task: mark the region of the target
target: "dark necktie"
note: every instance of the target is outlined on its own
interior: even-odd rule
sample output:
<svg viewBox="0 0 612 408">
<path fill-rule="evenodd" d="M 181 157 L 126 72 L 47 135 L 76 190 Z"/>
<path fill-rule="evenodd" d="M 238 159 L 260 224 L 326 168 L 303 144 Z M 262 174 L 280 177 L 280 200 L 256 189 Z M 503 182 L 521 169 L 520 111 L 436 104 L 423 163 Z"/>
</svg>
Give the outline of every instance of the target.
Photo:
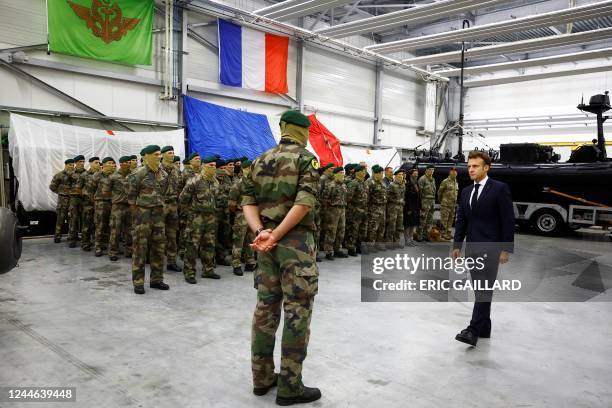
<svg viewBox="0 0 612 408">
<path fill-rule="evenodd" d="M 471 203 L 471 209 L 474 209 L 476 205 L 478 198 L 478 191 L 480 187 L 480 184 L 475 184 L 474 187 L 474 192 L 472 196 Z"/>
</svg>

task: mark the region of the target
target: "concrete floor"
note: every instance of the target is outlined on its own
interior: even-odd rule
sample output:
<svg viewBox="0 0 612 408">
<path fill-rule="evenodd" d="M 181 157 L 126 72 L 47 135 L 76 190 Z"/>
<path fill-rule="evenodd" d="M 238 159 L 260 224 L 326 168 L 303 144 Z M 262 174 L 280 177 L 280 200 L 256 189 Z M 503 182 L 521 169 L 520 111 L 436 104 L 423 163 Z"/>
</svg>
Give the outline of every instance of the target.
<svg viewBox="0 0 612 408">
<path fill-rule="evenodd" d="M 0 277 L 0 386 L 76 386 L 78 402 L 52 406 L 85 407 L 273 407 L 275 393 L 257 398 L 251 392 L 250 355 L 250 325 L 255 299 L 251 273 L 236 278 L 229 267 L 220 267 L 221 281 L 199 280 L 198 285 L 186 285 L 181 274 L 167 273 L 168 292 L 147 289 L 145 296 L 132 294 L 129 259 L 115 263 L 43 238 L 25 241 L 20 267 Z M 470 303 L 360 303 L 359 257 L 320 263 L 320 292 L 316 299 L 309 352 L 303 372 L 306 385 L 321 387 L 323 398 L 310 406 L 321 407 L 612 407 L 612 302 L 570 303 L 497 303 L 493 305 L 494 330 L 492 340 L 482 339 L 475 349 L 454 341 L 455 334 L 467 324 L 471 310 Z M 579 234 L 584 240 L 557 238 L 557 245 L 610 252 L 611 244 L 601 235 Z M 517 240 L 527 243 L 543 239 L 532 235 L 518 235 Z M 0 402 L 0 406 L 15 407 L 20 404 Z"/>
</svg>

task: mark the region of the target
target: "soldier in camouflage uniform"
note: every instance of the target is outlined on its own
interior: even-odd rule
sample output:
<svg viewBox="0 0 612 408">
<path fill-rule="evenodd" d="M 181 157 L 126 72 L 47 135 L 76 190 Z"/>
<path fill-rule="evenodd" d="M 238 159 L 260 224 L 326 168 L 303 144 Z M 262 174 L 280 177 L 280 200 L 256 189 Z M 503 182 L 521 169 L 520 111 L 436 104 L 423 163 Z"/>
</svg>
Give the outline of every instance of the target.
<svg viewBox="0 0 612 408">
<path fill-rule="evenodd" d="M 95 208 L 94 212 L 95 226 L 95 256 L 99 257 L 103 255 L 103 251 L 107 249 L 110 233 L 110 215 L 112 207 L 112 192 L 110 188 L 110 176 L 116 171 L 116 165 L 114 159 L 110 157 L 105 157 L 102 161 L 102 170 L 96 173 L 92 178 L 90 189 L 93 193 L 94 204 Z"/>
<path fill-rule="evenodd" d="M 322 184 L 319 179 L 319 184 L 317 194 L 317 199 L 315 205 L 315 223 L 316 227 L 315 236 L 315 242 L 317 249 L 316 262 L 322 262 L 318 255 L 320 239 L 321 235 L 323 214 L 322 213 L 321 197 L 323 190 Z M 333 163 L 329 163 L 324 166 L 319 168 L 318 171 L 321 180 L 323 173 L 328 169 L 333 168 Z"/>
<path fill-rule="evenodd" d="M 387 189 L 389 187 L 393 181 L 393 168 L 391 167 L 386 167 L 384 170 L 384 174 L 383 183 Z"/>
<path fill-rule="evenodd" d="M 241 199 L 242 197 L 242 177 L 247 177 L 250 173 L 250 168 L 251 162 L 247 160 L 241 163 L 241 174 L 235 176 L 234 181 L 229 193 L 229 208 L 231 212 L 235 214 L 234 222 L 232 227 L 233 233 L 232 261 L 233 273 L 238 276 L 242 276 L 241 261 L 243 254 L 245 259 L 245 271 L 254 271 L 256 267 L 256 263 L 253 250 L 249 245 L 254 238 L 247 224 L 242 211 Z"/>
<path fill-rule="evenodd" d="M 164 210 L 165 222 L 166 244 L 167 269 L 173 271 L 181 272 L 182 270 L 177 264 L 177 235 L 179 226 L 178 209 L 178 197 L 180 193 L 179 188 L 181 181 L 180 174 L 176 169 L 173 163 L 175 158 L 173 146 L 166 146 L 161 149 L 162 157 L 162 168 L 168 174 L 167 189 L 164 196 Z"/>
<path fill-rule="evenodd" d="M 70 182 L 71 186 L 70 193 L 69 220 L 69 226 L 68 239 L 70 248 L 75 248 L 77 245 L 78 233 L 81 222 L 82 212 L 82 191 L 79 184 L 80 177 L 85 171 L 84 167 L 85 159 L 83 155 L 79 155 L 74 158 L 75 169 L 70 175 Z"/>
<path fill-rule="evenodd" d="M 425 241 L 429 241 L 429 232 L 431 229 L 433 222 L 433 217 L 436 193 L 436 185 L 435 180 L 433 177 L 434 169 L 434 165 L 428 165 L 425 174 L 419 178 L 418 185 L 420 192 L 421 203 L 420 216 L 420 224 L 417 231 L 418 242 Z"/>
<path fill-rule="evenodd" d="M 324 226 L 325 232 L 324 250 L 326 254 L 326 259 L 330 260 L 334 260 L 334 256 L 345 258 L 348 256 L 340 250 L 344 239 L 346 221 L 345 214 L 347 202 L 347 190 L 344 181 L 344 167 L 335 167 L 333 170 L 333 180 L 327 183 L 322 195 L 324 201 L 327 205 L 327 221 Z"/>
<path fill-rule="evenodd" d="M 206 157 L 202 162 L 201 173 L 190 179 L 180 194 L 179 201 L 183 208 L 188 208 L 192 219 L 191 226 L 186 237 L 186 245 L 184 259 L 184 279 L 191 284 L 196 284 L 196 260 L 199 254 L 202 264 L 202 278 L 220 279 L 219 275 L 214 272 L 214 262 L 216 226 L 215 206 L 218 183 L 215 177 L 217 157 Z"/>
<path fill-rule="evenodd" d="M 112 204 L 110 216 L 110 231 L 109 250 L 108 254 L 111 261 L 117 261 L 119 253 L 119 242 L 122 237 L 125 246 L 124 253 L 126 257 L 132 257 L 132 222 L 131 211 L 127 200 L 128 182 L 127 178 L 130 173 L 130 156 L 122 156 L 119 160 L 120 166 L 119 170 L 111 175 L 108 184 L 104 184 L 102 192 L 104 196 L 111 194 L 111 202 Z"/>
<path fill-rule="evenodd" d="M 372 251 L 385 249 L 383 246 L 385 222 L 385 214 L 387 199 L 387 191 L 383 183 L 383 168 L 377 164 L 372 167 L 372 178 L 367 181 L 368 197 L 368 213 L 369 217 L 367 231 L 367 240 L 368 244 L 361 250 L 365 253 Z"/>
<path fill-rule="evenodd" d="M 318 389 L 304 386 L 302 380 L 302 365 L 306 356 L 314 298 L 318 291 L 318 269 L 316 264 L 314 234 L 315 227 L 314 210 L 318 186 L 318 161 L 306 148 L 310 120 L 299 112 L 289 111 L 280 116 L 281 138 L 279 145 L 265 152 L 254 161 L 250 176 L 244 178 L 243 210 L 249 226 L 256 236 L 253 245 L 258 252 L 258 268 L 255 275 L 258 302 L 254 313 L 251 342 L 254 394 L 263 395 L 278 384 L 276 403 L 282 405 L 315 401 L 322 396 Z M 281 316 L 281 306 L 285 317 L 282 339 L 280 375 L 274 373 L 274 355 L 275 335 Z"/>
<path fill-rule="evenodd" d="M 174 158 L 173 162 L 173 166 L 174 166 L 179 175 L 179 179 L 180 181 L 181 173 L 181 166 L 180 168 L 181 162 L 180 157 L 175 155 Z M 179 193 L 180 195 L 180 190 Z"/>
<path fill-rule="evenodd" d="M 138 159 L 136 155 L 131 155 L 130 158 L 130 171 L 131 173 L 137 170 L 138 166 Z"/>
<path fill-rule="evenodd" d="M 357 249 L 365 239 L 364 234 L 360 235 L 360 231 L 365 231 L 365 226 L 367 222 L 366 214 L 368 205 L 368 194 L 365 182 L 365 168 L 359 165 L 353 167 L 356 176 L 347 184 L 347 204 L 346 215 L 347 221 L 346 228 L 346 247 L 350 256 L 357 256 Z"/>
<path fill-rule="evenodd" d="M 85 251 L 91 251 L 92 243 L 92 239 L 95 229 L 94 219 L 95 205 L 91 188 L 91 184 L 93 180 L 93 176 L 100 170 L 100 161 L 99 157 L 95 156 L 89 159 L 89 170 L 82 173 L 78 181 L 78 185 L 82 192 L 82 213 L 81 248 Z"/>
<path fill-rule="evenodd" d="M 400 237 L 403 232 L 403 213 L 405 190 L 404 176 L 406 172 L 402 169 L 398 169 L 394 175 L 394 179 L 390 184 L 387 191 L 386 228 L 385 239 L 389 249 L 401 248 L 400 241 Z"/>
<path fill-rule="evenodd" d="M 167 187 L 167 175 L 160 165 L 160 147 L 156 145 L 149 145 L 140 152 L 144 155 L 144 165 L 128 177 L 128 201 L 132 208 L 136 228 L 133 248 L 134 252 L 132 259 L 132 276 L 135 294 L 144 294 L 145 262 L 148 250 L 150 250 L 150 264 L 151 268 L 150 287 L 168 291 L 169 286 L 163 282 L 165 247 L 164 197 Z"/>
<path fill-rule="evenodd" d="M 449 172 L 449 176 L 441 182 L 438 191 L 438 199 L 440 203 L 440 214 L 442 227 L 441 236 L 444 240 L 452 240 L 451 230 L 455 217 L 455 210 L 459 187 L 456 180 L 457 172 L 456 168 L 452 167 Z"/>
<path fill-rule="evenodd" d="M 178 251 L 179 257 L 183 258 L 186 247 L 190 229 L 192 218 L 188 207 L 184 207 L 179 204 L 178 210 L 179 216 L 179 240 Z M 193 151 L 183 162 L 185 168 L 181 174 L 179 186 L 178 190 L 179 194 L 185 186 L 189 180 L 199 174 L 201 170 L 201 158 L 199 154 Z"/>
<path fill-rule="evenodd" d="M 218 265 L 230 266 L 231 265 L 226 258 L 226 251 L 231 248 L 231 229 L 228 203 L 229 199 L 229 191 L 231 187 L 231 180 L 228 171 L 227 163 L 223 159 L 218 159 L 216 164 L 217 168 L 216 177 L 219 184 L 216 199 L 216 221 L 217 229 L 215 258 Z"/>
<path fill-rule="evenodd" d="M 63 225 L 68 216 L 70 200 L 71 182 L 71 175 L 74 170 L 74 159 L 66 159 L 64 169 L 54 175 L 49 187 L 52 192 L 58 194 L 56 210 L 56 225 L 55 229 L 54 242 L 57 243 L 61 242 L 62 230 Z"/>
<path fill-rule="evenodd" d="M 320 190 L 321 194 L 319 195 L 320 199 L 320 205 L 321 223 L 324 227 L 328 222 L 328 218 L 327 203 L 322 196 L 322 194 L 325 190 L 327 183 L 333 179 L 333 170 L 334 166 L 332 163 L 330 167 L 323 171 L 323 173 L 320 177 Z M 322 228 L 318 239 L 317 248 L 323 248 L 324 244 L 325 236 L 325 228 Z"/>
</svg>

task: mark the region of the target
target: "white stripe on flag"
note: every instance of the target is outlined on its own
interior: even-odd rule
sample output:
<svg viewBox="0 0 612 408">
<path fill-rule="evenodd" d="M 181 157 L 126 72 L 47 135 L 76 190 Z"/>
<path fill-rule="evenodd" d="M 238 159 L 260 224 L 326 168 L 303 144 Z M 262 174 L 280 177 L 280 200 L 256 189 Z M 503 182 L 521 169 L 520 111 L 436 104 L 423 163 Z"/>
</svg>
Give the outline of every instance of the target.
<svg viewBox="0 0 612 408">
<path fill-rule="evenodd" d="M 242 87 L 256 90 L 265 91 L 265 32 L 254 30 L 243 26 L 242 29 Z"/>
</svg>

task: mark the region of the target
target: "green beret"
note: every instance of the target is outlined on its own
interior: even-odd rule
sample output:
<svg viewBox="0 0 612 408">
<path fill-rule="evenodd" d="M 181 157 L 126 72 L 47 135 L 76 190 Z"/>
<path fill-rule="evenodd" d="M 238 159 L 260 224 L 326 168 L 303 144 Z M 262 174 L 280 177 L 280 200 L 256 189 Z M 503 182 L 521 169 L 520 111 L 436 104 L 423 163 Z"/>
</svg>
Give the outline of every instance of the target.
<svg viewBox="0 0 612 408">
<path fill-rule="evenodd" d="M 428 164 L 426 167 L 426 169 L 433 169 L 436 167 L 432 164 Z"/>
<path fill-rule="evenodd" d="M 103 164 L 109 162 L 109 161 L 113 161 L 114 163 L 114 159 L 111 157 L 105 157 L 102 161 Z"/>
<path fill-rule="evenodd" d="M 185 159 L 181 162 L 185 165 L 187 165 L 189 162 L 187 158 Z"/>
<path fill-rule="evenodd" d="M 90 162 L 88 163 L 91 163 L 97 160 L 97 161 L 101 160 L 98 158 L 100 157 L 95 156 L 91 157 L 88 161 Z"/>
<path fill-rule="evenodd" d="M 356 164 L 353 168 L 353 169 L 355 173 L 365 170 L 365 167 L 362 166 L 358 164 Z"/>
<path fill-rule="evenodd" d="M 130 156 L 122 156 L 121 158 L 120 156 L 119 163 L 123 163 L 127 162 L 131 160 Z"/>
<path fill-rule="evenodd" d="M 200 157 L 200 155 L 196 152 L 191 153 L 186 159 L 185 159 L 188 164 L 192 159 L 194 159 L 196 157 Z"/>
<path fill-rule="evenodd" d="M 173 162 L 178 162 L 180 161 L 180 157 L 175 155 L 174 158 Z"/>
<path fill-rule="evenodd" d="M 405 170 L 401 168 L 397 170 L 394 173 L 394 175 L 398 175 L 400 173 L 404 173 L 405 175 Z"/>
<path fill-rule="evenodd" d="M 131 155 L 130 158 L 130 160 L 136 160 L 138 159 L 137 155 Z"/>
<path fill-rule="evenodd" d="M 214 156 L 208 156 L 202 159 L 201 162 L 205 164 L 216 162 L 218 158 L 217 157 L 213 155 Z"/>
<path fill-rule="evenodd" d="M 226 165 L 227 164 L 224 160 L 219 158 L 219 159 L 216 160 L 216 167 L 218 168 Z"/>
<path fill-rule="evenodd" d="M 333 167 L 334 165 L 333 163 L 330 163 L 326 164 L 327 165 L 321 167 L 320 170 L 322 172 L 323 172 L 328 169 Z"/>
<path fill-rule="evenodd" d="M 72 164 L 74 163 L 74 159 L 66 159 L 64 163 L 67 164 Z"/>
<path fill-rule="evenodd" d="M 247 160 L 241 162 L 241 166 L 245 168 L 250 166 L 252 163 L 252 161 L 251 161 L 247 159 Z"/>
<path fill-rule="evenodd" d="M 249 160 L 247 156 L 242 156 L 239 160 L 242 162 Z"/>
<path fill-rule="evenodd" d="M 302 127 L 310 127 L 310 122 L 308 117 L 297 111 L 293 110 L 289 110 L 284 112 L 281 117 L 281 122 L 290 123 Z"/>
<path fill-rule="evenodd" d="M 355 165 L 353 163 L 349 163 L 344 166 L 344 170 L 347 172 L 351 170 Z"/>
<path fill-rule="evenodd" d="M 377 164 L 372 167 L 372 172 L 374 173 L 378 173 L 383 172 L 384 169 L 380 166 Z"/>
<path fill-rule="evenodd" d="M 345 170 L 344 169 L 344 168 L 340 166 L 333 168 L 333 173 L 335 174 L 340 172 Z"/>
<path fill-rule="evenodd" d="M 164 153 L 170 151 L 174 151 L 174 150 L 173 146 L 167 145 L 169 146 L 165 146 L 161 149 L 161 153 Z"/>
<path fill-rule="evenodd" d="M 151 154 L 157 151 L 160 151 L 160 147 L 157 145 L 149 145 L 147 146 L 141 150 L 141 156 L 143 156 L 147 154 Z"/>
<path fill-rule="evenodd" d="M 74 159 L 73 158 L 74 162 L 80 161 L 84 161 L 85 159 L 86 158 L 82 155 L 77 155 Z"/>
</svg>

